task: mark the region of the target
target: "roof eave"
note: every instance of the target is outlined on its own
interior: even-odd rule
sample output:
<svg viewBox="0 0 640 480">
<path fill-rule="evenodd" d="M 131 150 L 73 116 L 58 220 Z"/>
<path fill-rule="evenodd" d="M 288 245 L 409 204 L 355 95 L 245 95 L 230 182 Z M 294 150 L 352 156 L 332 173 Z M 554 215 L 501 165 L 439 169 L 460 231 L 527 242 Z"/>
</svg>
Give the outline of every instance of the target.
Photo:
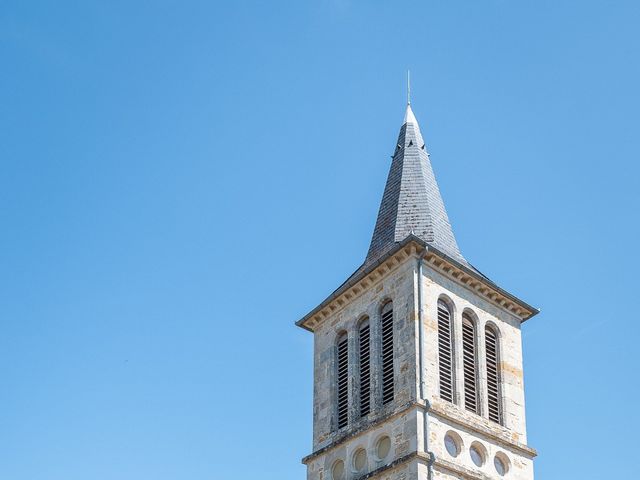
<svg viewBox="0 0 640 480">
<path fill-rule="evenodd" d="M 314 331 L 303 324 L 304 322 L 324 308 L 349 288 L 357 283 L 405 246 L 412 241 L 411 235 L 403 240 L 396 243 L 394 247 L 389 250 L 375 261 L 370 263 L 364 268 L 361 266 L 340 286 L 315 308 L 302 318 L 296 322 L 296 325 L 308 331 Z"/>
<path fill-rule="evenodd" d="M 314 330 L 306 325 L 306 321 L 308 320 L 330 304 L 347 290 L 356 284 L 407 245 L 412 242 L 417 244 L 422 248 L 424 252 L 429 252 L 455 267 L 480 282 L 486 284 L 503 296 L 516 304 L 524 310 L 531 313 L 525 317 L 521 317 L 523 322 L 538 314 L 540 310 L 532 306 L 510 293 L 500 287 L 491 280 L 453 258 L 417 236 L 410 234 L 404 239 L 396 244 L 376 260 L 365 267 L 360 267 L 339 287 L 315 308 L 295 323 L 300 327 L 311 332 Z"/>
<path fill-rule="evenodd" d="M 469 275 L 484 283 L 488 283 L 493 289 L 497 290 L 500 294 L 509 299 L 531 313 L 521 321 L 523 322 L 540 313 L 540 309 L 532 306 L 531 305 L 505 290 L 500 287 L 491 280 L 446 254 L 435 247 L 425 242 L 421 239 L 416 237 L 416 241 L 424 246 L 429 251 L 446 261 L 452 264 Z"/>
</svg>

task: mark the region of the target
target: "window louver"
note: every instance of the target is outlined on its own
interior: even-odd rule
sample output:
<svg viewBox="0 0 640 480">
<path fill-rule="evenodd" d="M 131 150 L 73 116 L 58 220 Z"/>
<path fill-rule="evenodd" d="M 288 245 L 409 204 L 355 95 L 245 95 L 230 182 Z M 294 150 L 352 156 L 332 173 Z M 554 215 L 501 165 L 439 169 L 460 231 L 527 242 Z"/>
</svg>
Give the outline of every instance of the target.
<svg viewBox="0 0 640 480">
<path fill-rule="evenodd" d="M 439 383 L 440 397 L 446 401 L 453 402 L 454 395 L 453 384 L 453 364 L 452 321 L 451 313 L 447 304 L 439 299 L 437 308 L 438 324 L 439 371 Z"/>
<path fill-rule="evenodd" d="M 359 332 L 359 347 L 360 385 L 360 416 L 366 416 L 370 411 L 370 327 L 368 321 L 361 325 Z"/>
<path fill-rule="evenodd" d="M 476 354 L 476 345 L 475 324 L 468 316 L 464 315 L 462 330 L 463 342 L 464 392 L 465 408 L 468 410 L 478 414 L 477 381 Z"/>
<path fill-rule="evenodd" d="M 393 345 L 394 341 L 393 336 L 393 308 L 391 302 L 383 308 L 381 323 L 382 343 L 382 403 L 384 405 L 392 401 L 394 397 L 394 353 Z"/>
<path fill-rule="evenodd" d="M 346 335 L 339 341 L 337 348 L 337 406 L 338 428 L 341 428 L 347 425 L 348 421 L 348 343 Z"/>
<path fill-rule="evenodd" d="M 502 418 L 499 383 L 500 382 L 498 362 L 499 361 L 498 350 L 498 343 L 496 334 L 493 329 L 486 327 L 485 332 L 486 356 L 488 409 L 489 419 L 498 423 L 502 423 Z"/>
</svg>

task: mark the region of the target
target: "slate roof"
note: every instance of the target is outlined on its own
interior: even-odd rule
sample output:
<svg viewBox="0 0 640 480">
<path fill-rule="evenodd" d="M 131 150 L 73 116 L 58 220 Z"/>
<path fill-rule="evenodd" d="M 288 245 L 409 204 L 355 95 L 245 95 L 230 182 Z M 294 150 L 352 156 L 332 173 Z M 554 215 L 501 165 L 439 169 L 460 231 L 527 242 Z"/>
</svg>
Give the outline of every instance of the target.
<svg viewBox="0 0 640 480">
<path fill-rule="evenodd" d="M 461 254 L 453 233 L 432 168 L 430 159 L 416 119 L 410 105 L 407 106 L 404 122 L 401 128 L 387 180 L 368 254 L 362 268 L 375 262 L 398 243 L 412 234 L 464 265 L 470 266 Z"/>
<path fill-rule="evenodd" d="M 461 254 L 453 233 L 418 124 L 410 105 L 408 105 L 393 157 L 369 250 L 363 264 L 339 287 L 320 304 L 295 324 L 311 331 L 306 322 L 346 291 L 375 269 L 387 259 L 410 242 L 415 242 L 473 277 L 480 280 L 530 313 L 523 321 L 537 314 L 540 311 L 502 289 L 467 261 Z"/>
</svg>

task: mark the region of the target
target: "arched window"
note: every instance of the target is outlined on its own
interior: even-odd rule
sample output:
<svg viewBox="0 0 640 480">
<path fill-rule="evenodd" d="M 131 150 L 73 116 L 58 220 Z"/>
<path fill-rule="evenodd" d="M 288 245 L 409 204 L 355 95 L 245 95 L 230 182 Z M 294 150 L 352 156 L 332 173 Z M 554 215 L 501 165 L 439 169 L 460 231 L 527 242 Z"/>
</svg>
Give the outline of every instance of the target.
<svg viewBox="0 0 640 480">
<path fill-rule="evenodd" d="M 337 344 L 337 418 L 338 428 L 342 428 L 348 424 L 348 339 L 346 334 L 342 334 L 339 338 Z"/>
<path fill-rule="evenodd" d="M 382 379 L 382 401 L 383 405 L 387 404 L 393 400 L 394 396 L 394 349 L 393 306 L 391 302 L 384 305 L 381 314 L 381 357 Z"/>
<path fill-rule="evenodd" d="M 476 340 L 476 330 L 475 323 L 469 314 L 464 312 L 462 326 L 463 352 L 464 388 L 464 401 L 466 409 L 479 415 L 479 408 L 477 383 Z"/>
<path fill-rule="evenodd" d="M 371 376 L 370 365 L 370 327 L 369 320 L 367 319 L 360 323 L 358 334 L 359 360 L 360 405 L 360 416 L 366 416 L 370 411 Z"/>
<path fill-rule="evenodd" d="M 454 395 L 453 356 L 453 319 L 449 305 L 444 300 L 438 300 L 437 307 L 438 329 L 438 348 L 439 370 L 439 393 L 441 398 L 446 401 L 453 402 Z"/>
<path fill-rule="evenodd" d="M 498 337 L 495 329 L 491 326 L 486 326 L 485 331 L 486 357 L 487 383 L 488 409 L 489 419 L 498 423 L 502 423 L 502 414 L 500 394 L 499 352 Z"/>
</svg>

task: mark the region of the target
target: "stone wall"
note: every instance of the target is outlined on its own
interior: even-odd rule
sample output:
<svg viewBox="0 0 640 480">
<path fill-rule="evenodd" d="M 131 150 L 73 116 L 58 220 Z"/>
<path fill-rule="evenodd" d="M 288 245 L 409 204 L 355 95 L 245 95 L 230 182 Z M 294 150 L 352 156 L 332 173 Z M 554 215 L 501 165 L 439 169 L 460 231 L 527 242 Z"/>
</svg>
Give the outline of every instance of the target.
<svg viewBox="0 0 640 480">
<path fill-rule="evenodd" d="M 351 431 L 357 430 L 394 410 L 399 405 L 403 405 L 416 397 L 416 363 L 414 285 L 414 262 L 406 261 L 368 288 L 358 297 L 325 321 L 314 333 L 314 422 L 313 447 L 314 451 L 327 445 Z M 395 373 L 394 402 L 383 407 L 381 403 L 380 354 L 380 318 L 381 308 L 388 301 L 393 301 L 394 319 L 394 369 Z M 358 380 L 357 336 L 359 324 L 365 317 L 369 319 L 372 339 L 371 357 L 372 393 L 371 412 L 366 418 L 358 418 L 359 393 Z M 343 332 L 347 332 L 349 345 L 349 395 L 350 401 L 349 426 L 337 430 L 335 397 L 336 393 L 336 340 Z"/>
<path fill-rule="evenodd" d="M 434 473 L 436 479 L 471 478 L 479 479 L 500 478 L 493 463 L 496 455 L 507 463 L 509 479 L 533 480 L 533 458 L 536 452 L 526 445 L 526 433 L 520 319 L 425 262 L 423 269 L 422 294 L 424 321 L 424 374 L 427 398 L 430 402 L 428 448 L 424 444 L 426 402 L 418 398 L 419 389 L 417 252 L 414 252 L 316 325 L 314 332 L 314 404 L 313 453 L 304 460 L 308 468 L 308 480 L 334 480 L 331 473 L 333 467 L 343 461 L 345 480 L 364 480 L 370 478 L 395 480 L 426 479 L 427 449 L 435 453 Z M 437 303 L 442 296 L 451 305 L 454 322 L 455 398 L 453 404 L 439 399 Z M 480 415 L 464 410 L 461 337 L 463 312 L 470 312 L 476 323 L 479 379 Z M 489 323 L 499 332 L 500 393 L 503 416 L 503 426 L 488 420 L 484 347 L 484 330 Z M 394 311 L 394 401 L 384 407 L 381 400 L 380 355 L 380 320 L 382 306 L 392 300 Z M 371 331 L 371 411 L 366 417 L 359 418 L 358 352 L 357 343 L 360 322 L 368 318 Z M 349 344 L 349 421 L 346 427 L 337 429 L 336 392 L 336 340 L 346 332 Z M 455 437 L 461 451 L 452 456 L 444 446 L 447 433 Z M 474 465 L 469 454 L 470 445 L 476 445 L 485 458 L 481 466 Z M 379 454 L 379 443 L 384 437 L 390 440 L 389 453 L 382 459 Z M 354 459 L 358 452 L 366 460 L 363 469 L 355 468 Z"/>
<path fill-rule="evenodd" d="M 533 478 L 533 458 L 536 452 L 526 446 L 526 432 L 520 320 L 508 312 L 494 305 L 458 283 L 431 268 L 424 268 L 423 289 L 425 337 L 425 371 L 428 396 L 433 406 L 429 416 L 430 422 L 429 449 L 436 454 L 436 478 L 499 478 L 493 460 L 497 454 L 509 470 L 508 478 L 528 480 Z M 454 404 L 440 400 L 438 393 L 439 377 L 437 303 L 439 298 L 444 298 L 452 308 L 454 331 L 455 392 Z M 462 312 L 469 312 L 476 323 L 479 378 L 480 415 L 465 410 L 463 397 L 462 334 Z M 488 420 L 488 407 L 486 387 L 485 328 L 490 323 L 499 333 L 499 368 L 501 373 L 500 392 L 503 420 L 503 426 Z M 444 440 L 448 432 L 459 441 L 460 453 L 454 457 L 446 450 Z M 479 467 L 472 462 L 469 449 L 473 443 L 484 456 L 484 464 Z"/>
<path fill-rule="evenodd" d="M 478 345 L 479 389 L 481 416 L 488 419 L 488 405 L 487 401 L 484 338 L 486 324 L 492 324 L 499 333 L 499 349 L 501 380 L 501 401 L 504 418 L 504 426 L 508 429 L 513 440 L 522 443 L 526 443 L 526 432 L 520 320 L 504 310 L 493 305 L 469 290 L 430 268 L 424 268 L 424 290 L 426 362 L 425 371 L 429 393 L 432 399 L 438 395 L 438 348 L 437 303 L 439 298 L 444 297 L 453 308 L 455 349 L 455 380 L 456 404 L 463 408 L 463 378 L 462 355 L 462 313 L 468 311 L 476 321 Z"/>
<path fill-rule="evenodd" d="M 361 479 L 370 478 L 396 480 L 418 478 L 410 473 L 416 469 L 415 464 L 412 460 L 412 454 L 417 451 L 417 436 L 418 423 L 415 409 L 392 416 L 387 420 L 370 429 L 361 431 L 336 446 L 318 454 L 307 462 L 308 471 L 307 476 L 308 480 L 332 480 L 332 468 L 339 462 L 343 462 L 345 469 L 345 479 Z M 363 450 L 366 459 L 363 467 L 358 470 L 354 457 Z M 383 439 L 388 439 L 390 447 L 387 455 L 380 455 L 379 448 L 380 444 Z"/>
</svg>

